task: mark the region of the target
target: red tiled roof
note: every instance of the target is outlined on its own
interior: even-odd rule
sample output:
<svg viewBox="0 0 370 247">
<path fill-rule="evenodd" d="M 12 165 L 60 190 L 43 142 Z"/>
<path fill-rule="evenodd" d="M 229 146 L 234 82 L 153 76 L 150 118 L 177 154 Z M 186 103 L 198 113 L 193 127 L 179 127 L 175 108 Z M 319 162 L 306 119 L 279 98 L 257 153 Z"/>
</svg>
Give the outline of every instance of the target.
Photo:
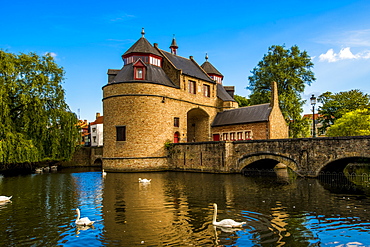
<svg viewBox="0 0 370 247">
<path fill-rule="evenodd" d="M 99 116 L 95 121 L 90 123 L 90 125 L 103 124 L 104 120 L 104 116 Z"/>
</svg>

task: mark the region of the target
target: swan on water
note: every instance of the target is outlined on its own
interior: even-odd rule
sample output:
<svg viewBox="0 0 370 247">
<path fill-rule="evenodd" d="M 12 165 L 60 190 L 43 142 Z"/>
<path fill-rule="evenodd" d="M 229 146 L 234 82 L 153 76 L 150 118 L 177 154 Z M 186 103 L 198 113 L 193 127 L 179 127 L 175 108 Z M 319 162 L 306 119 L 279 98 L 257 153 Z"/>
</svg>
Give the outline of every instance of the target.
<svg viewBox="0 0 370 247">
<path fill-rule="evenodd" d="M 217 215 L 217 204 L 215 203 L 212 205 L 214 206 L 214 210 L 213 221 L 212 220 L 213 225 L 223 227 L 240 227 L 247 223 L 245 222 L 237 222 L 231 219 L 224 219 L 218 222 L 216 221 Z"/>
<path fill-rule="evenodd" d="M 142 183 L 150 183 L 151 181 L 151 179 L 147 179 L 145 178 L 143 179 L 139 178 L 139 182 Z"/>
<path fill-rule="evenodd" d="M 80 219 L 80 210 L 77 208 L 76 207 L 77 217 L 75 223 L 77 225 L 89 226 L 93 224 L 96 221 L 92 221 L 87 218 L 89 217 L 85 217 Z"/>
<path fill-rule="evenodd" d="M 105 169 L 102 169 L 102 176 L 105 177 L 107 173 L 103 170 Z"/>
<path fill-rule="evenodd" d="M 0 202 L 6 202 L 11 200 L 12 196 L 8 197 L 9 196 L 0 196 Z"/>
</svg>

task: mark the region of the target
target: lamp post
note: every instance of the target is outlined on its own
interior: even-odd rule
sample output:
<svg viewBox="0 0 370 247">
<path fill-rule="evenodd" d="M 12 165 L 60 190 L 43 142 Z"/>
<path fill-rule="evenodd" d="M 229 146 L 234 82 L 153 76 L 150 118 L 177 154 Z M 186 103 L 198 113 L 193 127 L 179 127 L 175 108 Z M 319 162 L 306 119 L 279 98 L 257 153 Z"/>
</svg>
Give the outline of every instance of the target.
<svg viewBox="0 0 370 247">
<path fill-rule="evenodd" d="M 312 97 L 310 99 L 311 104 L 313 108 L 313 118 L 312 116 L 313 122 L 313 130 L 312 137 L 316 137 L 315 119 L 315 112 L 314 110 L 316 102 L 317 104 L 316 98 L 313 94 Z"/>
</svg>

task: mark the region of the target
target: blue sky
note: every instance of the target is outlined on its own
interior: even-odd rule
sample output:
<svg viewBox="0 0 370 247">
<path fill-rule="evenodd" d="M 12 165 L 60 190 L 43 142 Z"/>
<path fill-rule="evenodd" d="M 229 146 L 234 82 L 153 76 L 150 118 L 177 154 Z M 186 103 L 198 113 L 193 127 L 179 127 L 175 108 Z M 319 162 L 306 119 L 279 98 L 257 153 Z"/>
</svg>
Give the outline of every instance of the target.
<svg viewBox="0 0 370 247">
<path fill-rule="evenodd" d="M 250 72 L 264 56 L 271 45 L 284 45 L 288 48 L 295 44 L 302 50 L 306 50 L 313 60 L 314 66 L 313 71 L 317 79 L 311 86 L 307 86 L 303 98 L 308 100 L 312 94 L 319 95 L 327 91 L 335 93 L 359 88 L 363 93 L 370 93 L 370 0 L 344 0 L 332 1 L 322 0 L 300 1 L 293 0 L 285 1 L 260 0 L 230 1 L 145 1 L 77 1 L 22 1 L 2 1 L 0 20 L 1 27 L 0 38 L 0 49 L 15 53 L 24 53 L 35 52 L 40 55 L 50 52 L 55 58 L 57 63 L 65 69 L 66 73 L 63 85 L 66 92 L 66 100 L 72 111 L 88 121 L 94 121 L 96 112 L 102 113 L 102 88 L 107 82 L 107 69 L 120 69 L 123 64 L 121 56 L 129 47 L 141 37 L 141 28 L 144 27 L 149 42 L 158 44 L 161 49 L 168 51 L 174 33 L 179 47 L 178 55 L 185 57 L 193 56 L 198 63 L 203 64 L 206 52 L 210 61 L 224 76 L 224 85 L 234 85 L 237 94 L 248 97 L 249 93 L 246 89 Z M 305 104 L 304 113 L 311 113 L 311 105 Z"/>
</svg>

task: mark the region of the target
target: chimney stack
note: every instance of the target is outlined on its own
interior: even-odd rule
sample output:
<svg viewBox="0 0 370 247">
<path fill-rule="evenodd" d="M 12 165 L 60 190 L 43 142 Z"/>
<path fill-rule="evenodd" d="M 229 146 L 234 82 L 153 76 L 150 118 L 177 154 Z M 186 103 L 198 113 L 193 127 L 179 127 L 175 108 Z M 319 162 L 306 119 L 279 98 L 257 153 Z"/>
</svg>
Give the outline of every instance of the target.
<svg viewBox="0 0 370 247">
<path fill-rule="evenodd" d="M 278 97 L 278 91 L 277 84 L 274 80 L 271 85 L 271 99 L 270 106 L 273 107 L 278 106 L 279 102 Z"/>
</svg>

